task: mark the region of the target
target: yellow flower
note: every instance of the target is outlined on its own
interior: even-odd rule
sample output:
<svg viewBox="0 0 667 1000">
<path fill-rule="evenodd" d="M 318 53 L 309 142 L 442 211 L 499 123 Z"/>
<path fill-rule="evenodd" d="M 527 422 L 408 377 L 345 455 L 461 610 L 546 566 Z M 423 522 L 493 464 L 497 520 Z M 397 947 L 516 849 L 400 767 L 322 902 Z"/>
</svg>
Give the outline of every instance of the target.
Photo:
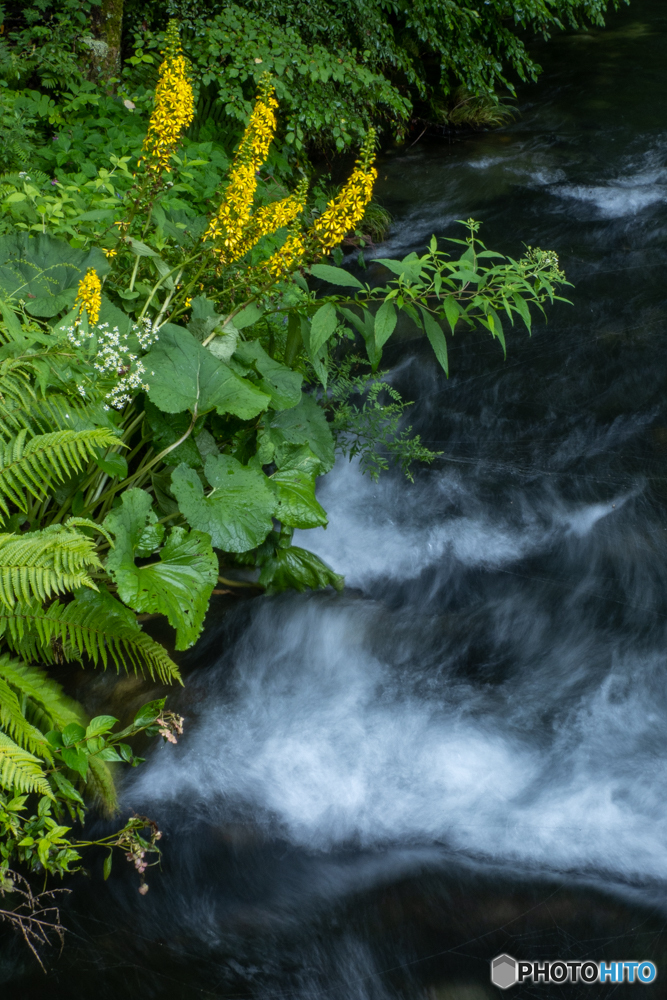
<svg viewBox="0 0 667 1000">
<path fill-rule="evenodd" d="M 326 211 L 313 223 L 310 235 L 322 251 L 329 250 L 338 244 L 361 221 L 367 205 L 371 200 L 374 182 L 377 177 L 377 171 L 372 165 L 374 158 L 375 132 L 371 128 L 363 145 L 360 157 L 351 176 L 337 197 L 328 203 Z"/>
<path fill-rule="evenodd" d="M 170 158 L 176 147 L 182 131 L 190 124 L 194 116 L 194 105 L 193 92 L 188 78 L 189 63 L 182 53 L 177 20 L 170 20 L 166 34 L 165 57 L 159 69 L 159 78 L 155 93 L 154 108 L 142 148 L 142 158 L 148 171 L 156 178 L 164 171 L 170 172 Z"/>
<path fill-rule="evenodd" d="M 187 297 L 184 304 L 186 308 L 190 307 L 192 301 L 190 297 Z"/>
<path fill-rule="evenodd" d="M 79 305 L 80 314 L 85 311 L 90 325 L 94 325 L 98 322 L 101 305 L 101 282 L 94 268 L 90 268 L 79 284 L 75 302 L 75 306 Z"/>
<path fill-rule="evenodd" d="M 297 233 L 291 233 L 281 248 L 268 258 L 263 267 L 273 278 L 280 278 L 294 271 L 301 264 L 306 252 L 306 247 L 301 236 Z"/>
<path fill-rule="evenodd" d="M 116 249 L 112 249 L 102 248 L 104 253 L 107 258 L 113 258 L 117 253 Z"/>
<path fill-rule="evenodd" d="M 204 240 L 214 242 L 216 252 L 223 264 L 239 259 L 247 252 L 245 230 L 250 220 L 253 201 L 257 184 L 257 172 L 266 160 L 276 127 L 276 113 L 277 103 L 269 75 L 265 73 L 261 80 L 257 99 L 234 159 L 224 197 L 204 236 Z"/>
</svg>

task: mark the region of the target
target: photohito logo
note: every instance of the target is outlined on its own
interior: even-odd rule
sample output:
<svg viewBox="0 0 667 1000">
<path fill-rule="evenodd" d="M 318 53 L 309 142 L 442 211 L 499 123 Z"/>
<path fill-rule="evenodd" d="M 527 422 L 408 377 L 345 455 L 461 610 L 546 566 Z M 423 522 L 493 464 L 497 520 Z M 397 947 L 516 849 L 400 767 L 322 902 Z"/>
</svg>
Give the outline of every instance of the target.
<svg viewBox="0 0 667 1000">
<path fill-rule="evenodd" d="M 649 961 L 614 961 L 610 962 L 552 961 L 519 961 L 506 954 L 501 954 L 491 961 L 491 983 L 502 989 L 507 989 L 513 985 L 525 982 L 540 983 L 581 983 L 585 984 L 602 983 L 639 983 L 648 984 L 655 980 L 657 973 L 656 965 Z"/>
</svg>

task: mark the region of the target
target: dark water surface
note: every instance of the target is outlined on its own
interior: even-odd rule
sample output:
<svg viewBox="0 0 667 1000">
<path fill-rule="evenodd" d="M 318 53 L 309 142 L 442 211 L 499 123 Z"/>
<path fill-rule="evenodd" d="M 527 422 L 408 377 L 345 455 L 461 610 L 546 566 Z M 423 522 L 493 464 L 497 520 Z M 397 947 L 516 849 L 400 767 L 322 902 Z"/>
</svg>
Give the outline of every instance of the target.
<svg viewBox="0 0 667 1000">
<path fill-rule="evenodd" d="M 343 460 L 321 490 L 331 527 L 301 537 L 348 579 L 345 594 L 294 595 L 243 603 L 210 631 L 195 652 L 182 705 L 188 732 L 177 747 L 161 747 L 124 787 L 124 803 L 157 818 L 165 832 L 165 870 L 143 899 L 126 871 L 81 880 L 65 918 L 72 931 L 65 953 L 45 980 L 12 944 L 0 966 L 2 997 L 114 1000 L 121 997 L 286 1000 L 492 1000 L 488 960 L 503 950 L 523 959 L 654 960 L 660 973 L 653 986 L 522 986 L 508 997 L 667 997 L 667 46 L 667 6 L 659 0 L 633 0 L 631 8 L 610 19 L 610 30 L 558 37 L 538 53 L 546 69 L 539 84 L 521 91 L 521 117 L 507 128 L 451 144 L 433 139 L 384 158 L 377 192 L 397 219 L 381 257 L 419 249 L 432 233 L 456 236 L 456 218 L 477 217 L 488 245 L 519 255 L 522 241 L 557 250 L 572 282 L 574 307 L 558 306 L 530 338 L 518 331 L 509 338 L 508 358 L 479 332 L 455 338 L 448 383 L 419 340 L 406 340 L 394 356 L 396 383 L 415 404 L 412 423 L 445 456 L 410 483 L 391 473 L 375 485 Z"/>
</svg>

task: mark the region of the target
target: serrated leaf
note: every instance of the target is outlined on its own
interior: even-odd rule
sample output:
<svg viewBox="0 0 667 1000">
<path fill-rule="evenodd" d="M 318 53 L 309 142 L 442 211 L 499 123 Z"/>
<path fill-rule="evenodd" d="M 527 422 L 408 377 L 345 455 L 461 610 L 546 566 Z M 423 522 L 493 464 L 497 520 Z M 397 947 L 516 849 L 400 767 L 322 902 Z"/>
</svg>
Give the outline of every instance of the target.
<svg viewBox="0 0 667 1000">
<path fill-rule="evenodd" d="M 259 387 L 271 396 L 272 408 L 278 411 L 291 408 L 298 404 L 301 397 L 302 375 L 271 358 L 257 340 L 241 342 L 237 347 L 235 356 L 248 366 L 254 366 L 258 373 L 263 377 Z"/>
<path fill-rule="evenodd" d="M 275 515 L 283 524 L 295 528 L 306 529 L 327 525 L 328 521 L 326 512 L 317 501 L 315 494 L 315 477 L 297 469 L 290 469 L 274 473 L 270 478 L 276 492 L 277 504 Z"/>
<path fill-rule="evenodd" d="M 134 717 L 133 724 L 136 727 L 143 727 L 155 721 L 161 713 L 166 702 L 166 698 L 162 698 L 150 702 L 141 707 Z"/>
<path fill-rule="evenodd" d="M 166 323 L 160 330 L 160 338 L 144 359 L 149 387 L 148 396 L 165 413 L 179 413 L 185 410 L 202 414 L 215 408 L 219 414 L 230 413 L 244 420 L 253 418 L 270 406 L 270 396 L 234 373 L 228 365 L 214 357 L 212 353 L 202 346 L 188 330 Z"/>
<path fill-rule="evenodd" d="M 419 277 L 423 266 L 421 261 L 414 252 L 406 256 L 402 261 L 383 258 L 378 258 L 373 262 L 382 264 L 398 276 L 406 278 L 410 281 L 416 281 Z"/>
<path fill-rule="evenodd" d="M 461 306 L 453 296 L 447 296 L 444 301 L 444 309 L 445 315 L 450 327 L 452 334 L 454 334 L 456 325 L 462 314 Z"/>
<path fill-rule="evenodd" d="M 431 314 L 421 307 L 420 308 L 426 333 L 437 359 L 448 376 L 448 356 L 446 339 L 441 327 Z"/>
<path fill-rule="evenodd" d="M 298 547 L 290 546 L 276 551 L 275 555 L 265 562 L 260 573 L 260 583 L 266 587 L 269 594 L 289 589 L 301 591 L 308 589 L 319 589 L 331 585 L 337 590 L 342 590 L 344 583 L 343 577 L 335 573 L 317 556 L 313 553 Z"/>
<path fill-rule="evenodd" d="M 512 295 L 516 307 L 528 330 L 529 334 L 531 333 L 532 319 L 528 305 L 523 297 L 518 292 L 513 292 Z"/>
<path fill-rule="evenodd" d="M 321 463 L 320 472 L 322 474 L 332 470 L 335 460 L 335 445 L 334 438 L 324 412 L 313 396 L 303 394 L 300 403 L 294 408 L 272 415 L 265 428 L 262 438 L 272 446 L 274 459 L 278 468 L 282 468 L 294 453 L 294 448 L 306 445 Z"/>
<path fill-rule="evenodd" d="M 80 748 L 66 747 L 60 752 L 65 763 L 69 768 L 78 772 L 85 780 L 88 770 L 88 755 Z"/>
<path fill-rule="evenodd" d="M 116 452 L 110 452 L 104 456 L 96 458 L 96 462 L 100 469 L 113 478 L 119 478 L 123 479 L 127 477 L 128 471 L 127 461 L 124 456 Z"/>
<path fill-rule="evenodd" d="M 397 314 L 393 303 L 389 301 L 382 304 L 375 315 L 374 324 L 374 336 L 377 347 L 380 351 L 395 329 L 397 322 Z"/>
<path fill-rule="evenodd" d="M 138 612 L 164 614 L 177 632 L 176 648 L 180 650 L 191 646 L 200 633 L 212 589 L 217 579 L 218 563 L 207 536 L 198 531 L 188 532 L 180 527 L 173 528 L 166 543 L 159 553 L 159 561 L 137 567 L 135 557 L 148 555 L 161 544 L 164 528 L 154 523 L 157 517 L 151 508 L 151 498 L 144 490 L 132 489 L 123 494 L 122 504 L 107 516 L 103 525 L 115 536 L 115 545 L 107 560 L 106 569 L 118 587 L 118 595 L 124 603 Z"/>
<path fill-rule="evenodd" d="M 313 315 L 310 327 L 309 350 L 311 358 L 316 357 L 320 349 L 329 339 L 335 331 L 337 324 L 336 310 L 332 303 L 326 303 Z"/>
<path fill-rule="evenodd" d="M 85 729 L 85 736 L 87 739 L 96 737 L 102 734 L 109 732 L 119 720 L 109 715 L 102 715 L 93 718 Z"/>
<path fill-rule="evenodd" d="M 77 723 L 69 723 L 62 731 L 62 738 L 64 747 L 70 747 L 77 742 L 83 739 L 86 734 L 86 729 Z"/>
<path fill-rule="evenodd" d="M 233 317 L 233 323 L 237 330 L 241 330 L 249 327 L 255 324 L 263 316 L 263 311 L 256 304 L 250 304 Z"/>
<path fill-rule="evenodd" d="M 364 285 L 353 275 L 344 269 L 330 265 L 324 264 L 314 264 L 311 268 L 311 274 L 315 277 L 325 281 L 331 284 L 343 287 L 353 287 L 359 289 L 364 290 Z"/>
<path fill-rule="evenodd" d="M 218 563 L 208 535 L 196 530 L 188 532 L 183 527 L 174 527 L 166 543 L 159 553 L 159 561 L 138 567 L 127 560 L 113 574 L 121 599 L 136 611 L 164 614 L 176 632 L 176 650 L 186 649 L 194 643 L 200 634 L 212 590 L 217 580 Z"/>
<path fill-rule="evenodd" d="M 206 495 L 201 481 L 197 473 L 182 464 L 172 473 L 172 490 L 178 501 L 180 510 L 192 527 L 208 533 L 215 547 L 228 552 L 245 552 L 262 543 L 271 529 L 276 502 L 266 476 L 262 472 L 244 466 L 233 457 L 226 455 L 210 455 L 205 462 L 205 474 L 213 489 Z"/>
<path fill-rule="evenodd" d="M 141 241 L 131 237 L 126 237 L 125 241 L 129 246 L 132 253 L 139 257 L 151 257 L 158 258 L 158 253 L 146 244 Z"/>
</svg>

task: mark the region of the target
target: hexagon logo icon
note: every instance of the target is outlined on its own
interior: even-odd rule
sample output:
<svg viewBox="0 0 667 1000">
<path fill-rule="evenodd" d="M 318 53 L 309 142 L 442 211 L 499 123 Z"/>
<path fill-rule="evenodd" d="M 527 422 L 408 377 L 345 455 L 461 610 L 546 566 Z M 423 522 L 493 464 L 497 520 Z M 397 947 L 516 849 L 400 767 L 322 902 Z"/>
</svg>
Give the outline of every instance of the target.
<svg viewBox="0 0 667 1000">
<path fill-rule="evenodd" d="M 505 953 L 494 958 L 491 963 L 491 982 L 496 986 L 502 989 L 506 989 L 515 984 L 517 977 L 517 963 L 515 959 Z"/>
</svg>

